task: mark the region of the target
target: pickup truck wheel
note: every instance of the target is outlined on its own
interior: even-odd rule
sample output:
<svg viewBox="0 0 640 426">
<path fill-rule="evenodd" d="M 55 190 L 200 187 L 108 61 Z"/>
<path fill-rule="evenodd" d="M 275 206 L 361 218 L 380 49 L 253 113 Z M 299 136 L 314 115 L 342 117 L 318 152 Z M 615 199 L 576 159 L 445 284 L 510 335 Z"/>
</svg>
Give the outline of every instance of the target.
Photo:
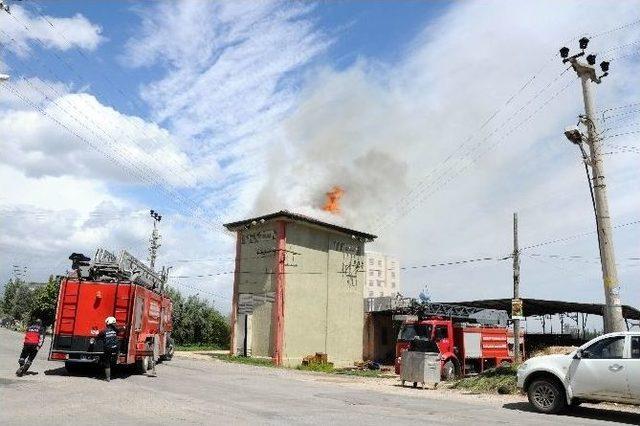
<svg viewBox="0 0 640 426">
<path fill-rule="evenodd" d="M 442 372 L 441 374 L 443 379 L 446 381 L 454 380 L 456 377 L 456 370 L 455 365 L 452 360 L 448 360 L 443 366 L 442 368 Z"/>
<path fill-rule="evenodd" d="M 566 403 L 564 397 L 564 390 L 562 389 L 560 384 L 553 380 L 544 378 L 535 381 L 529 386 L 528 393 L 529 402 L 533 405 L 536 410 L 543 413 L 554 414 L 559 412 L 565 408 Z"/>
</svg>

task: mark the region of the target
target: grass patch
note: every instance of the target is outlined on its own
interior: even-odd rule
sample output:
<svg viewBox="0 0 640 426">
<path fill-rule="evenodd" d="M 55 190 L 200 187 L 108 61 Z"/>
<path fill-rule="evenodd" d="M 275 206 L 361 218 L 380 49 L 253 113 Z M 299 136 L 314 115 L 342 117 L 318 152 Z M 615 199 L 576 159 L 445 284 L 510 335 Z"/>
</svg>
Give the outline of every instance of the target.
<svg viewBox="0 0 640 426">
<path fill-rule="evenodd" d="M 310 371 L 330 374 L 365 377 L 395 377 L 373 370 L 335 369 L 331 363 L 312 363 L 305 365 L 299 365 L 295 367 L 296 370 L 303 371 Z M 267 367 L 278 368 L 271 359 L 236 356 L 225 354 L 208 354 L 213 358 L 226 362 Z M 287 367 L 279 367 L 283 368 Z"/>
<path fill-rule="evenodd" d="M 297 370 L 306 371 L 311 371 L 329 373 L 333 373 L 336 371 L 332 364 L 328 363 L 310 363 L 306 365 L 302 364 L 295 367 Z"/>
<path fill-rule="evenodd" d="M 488 370 L 483 373 L 476 376 L 464 378 L 457 381 L 450 387 L 454 389 L 462 389 L 475 392 L 487 393 L 512 394 L 518 392 L 516 387 L 517 379 L 516 375 L 517 367 L 511 366 L 509 367 L 499 367 Z"/>
<path fill-rule="evenodd" d="M 341 370 L 336 370 L 334 374 L 352 376 L 365 377 L 380 378 L 391 377 L 395 377 L 395 375 L 387 374 L 383 373 L 378 370 L 362 370 L 345 369 Z"/>
<path fill-rule="evenodd" d="M 259 358 L 247 357 L 230 355 L 226 354 L 210 354 L 211 357 L 225 362 L 236 363 L 240 364 L 261 366 L 272 367 L 276 367 L 272 360 L 273 359 Z"/>
<path fill-rule="evenodd" d="M 227 349 L 229 348 L 224 348 L 217 345 L 201 345 L 196 344 L 192 345 L 176 345 L 175 348 L 176 351 L 185 351 L 189 352 L 198 351 L 203 351 L 222 350 Z"/>
</svg>

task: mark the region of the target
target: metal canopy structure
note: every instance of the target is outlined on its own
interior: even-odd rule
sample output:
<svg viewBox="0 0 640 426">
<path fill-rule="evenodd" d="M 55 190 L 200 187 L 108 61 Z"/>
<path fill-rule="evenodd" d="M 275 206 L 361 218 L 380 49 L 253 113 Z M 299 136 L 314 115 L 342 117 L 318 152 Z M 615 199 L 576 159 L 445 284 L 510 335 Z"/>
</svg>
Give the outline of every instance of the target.
<svg viewBox="0 0 640 426">
<path fill-rule="evenodd" d="M 605 304 L 585 303 L 569 302 L 537 299 L 523 298 L 523 313 L 525 317 L 534 316 L 539 316 L 570 313 L 581 313 L 603 316 Z M 450 302 L 450 304 L 497 310 L 505 310 L 511 314 L 511 306 L 512 300 L 508 298 L 502 299 L 494 299 L 471 301 Z M 624 319 L 640 320 L 640 310 L 624 304 L 622 307 Z"/>
</svg>

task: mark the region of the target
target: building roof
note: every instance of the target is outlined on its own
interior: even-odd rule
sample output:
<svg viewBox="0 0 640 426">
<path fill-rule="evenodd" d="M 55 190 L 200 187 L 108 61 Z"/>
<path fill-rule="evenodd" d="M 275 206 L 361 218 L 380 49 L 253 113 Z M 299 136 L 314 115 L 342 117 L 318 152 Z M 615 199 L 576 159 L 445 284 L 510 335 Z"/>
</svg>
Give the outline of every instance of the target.
<svg viewBox="0 0 640 426">
<path fill-rule="evenodd" d="M 603 314 L 604 304 L 571 302 L 524 298 L 522 298 L 524 316 L 533 316 L 580 312 L 602 316 Z M 506 298 L 504 299 L 493 299 L 472 301 L 452 302 L 452 304 L 468 306 L 489 309 L 505 310 L 510 313 L 511 311 L 511 299 Z M 640 320 L 640 310 L 624 304 L 622 307 L 624 318 L 629 319 Z"/>
<path fill-rule="evenodd" d="M 362 238 L 371 241 L 378 237 L 375 235 L 355 230 L 338 225 L 322 221 L 308 216 L 295 213 L 286 210 L 282 210 L 277 212 L 265 215 L 229 223 L 223 225 L 230 231 L 235 231 L 240 230 L 254 224 L 281 219 L 284 219 L 288 221 L 304 223 L 329 229 L 341 233 Z"/>
</svg>

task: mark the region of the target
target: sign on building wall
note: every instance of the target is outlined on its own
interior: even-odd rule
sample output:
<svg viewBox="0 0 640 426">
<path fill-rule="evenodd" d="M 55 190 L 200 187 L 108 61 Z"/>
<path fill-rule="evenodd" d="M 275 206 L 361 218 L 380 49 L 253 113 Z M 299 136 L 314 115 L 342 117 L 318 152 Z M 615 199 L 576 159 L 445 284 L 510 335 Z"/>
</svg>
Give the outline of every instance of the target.
<svg viewBox="0 0 640 426">
<path fill-rule="evenodd" d="M 239 293 L 238 300 L 238 314 L 252 314 L 256 308 L 265 303 L 275 303 L 275 292 L 269 292 L 267 293 L 258 294 L 248 293 Z"/>
</svg>

